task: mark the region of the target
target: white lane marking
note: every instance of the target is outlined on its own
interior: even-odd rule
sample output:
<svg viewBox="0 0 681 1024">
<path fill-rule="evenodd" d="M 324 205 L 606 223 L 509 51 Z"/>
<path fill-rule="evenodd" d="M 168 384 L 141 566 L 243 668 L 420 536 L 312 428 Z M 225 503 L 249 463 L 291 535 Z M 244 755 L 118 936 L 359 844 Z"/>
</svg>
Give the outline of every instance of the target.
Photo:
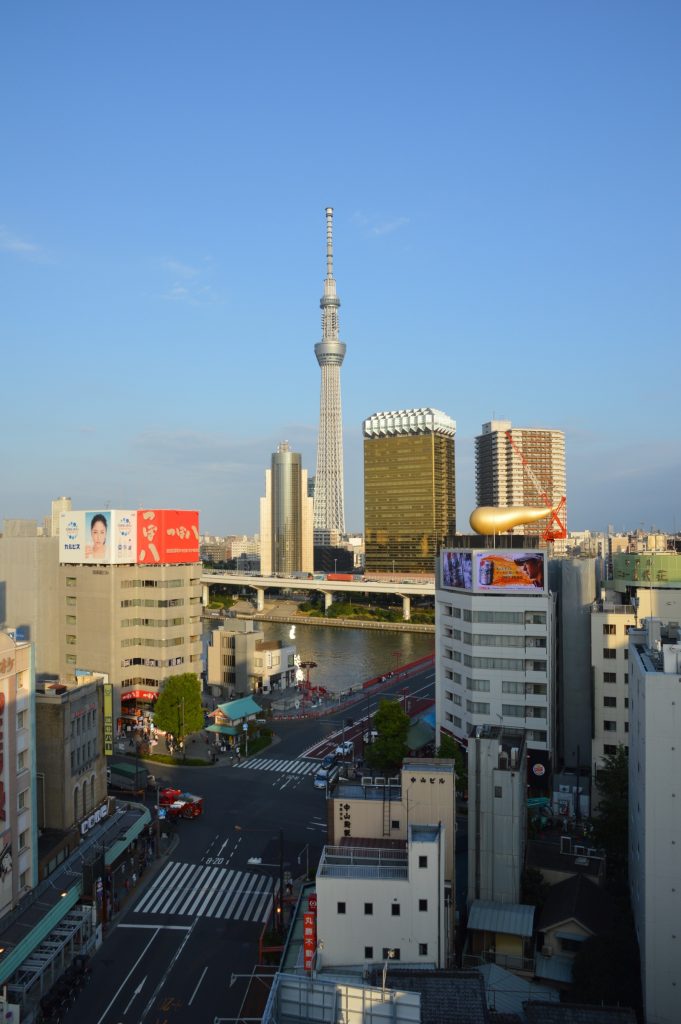
<svg viewBox="0 0 681 1024">
<path fill-rule="evenodd" d="M 190 1007 L 192 1003 L 197 992 L 206 973 L 208 969 L 208 965 L 204 969 L 191 997 L 188 1002 L 188 1004 Z"/>
<path fill-rule="evenodd" d="M 157 936 L 160 929 L 157 928 L 137 960 L 120 986 L 117 990 L 111 1001 L 97 1023 L 102 1024 L 121 991 L 125 991 L 125 987 L 130 977 L 140 962 L 146 954 L 151 945 Z"/>
</svg>

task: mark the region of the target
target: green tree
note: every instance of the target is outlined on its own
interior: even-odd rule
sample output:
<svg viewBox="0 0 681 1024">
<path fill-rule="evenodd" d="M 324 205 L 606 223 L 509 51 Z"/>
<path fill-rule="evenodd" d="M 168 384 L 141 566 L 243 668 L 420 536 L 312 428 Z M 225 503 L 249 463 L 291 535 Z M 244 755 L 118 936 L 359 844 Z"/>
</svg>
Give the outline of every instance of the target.
<svg viewBox="0 0 681 1024">
<path fill-rule="evenodd" d="M 458 793 L 463 793 L 467 792 L 468 785 L 467 770 L 467 762 L 463 750 L 454 738 L 442 732 L 440 745 L 436 751 L 436 758 L 450 759 L 455 761 L 456 783 L 456 789 Z"/>
<path fill-rule="evenodd" d="M 569 998 L 576 1002 L 628 1006 L 639 1012 L 639 1019 L 642 1019 L 641 1011 L 642 1001 L 640 979 L 640 964 L 638 947 L 632 923 L 622 922 L 608 934 L 595 936 L 581 943 L 573 964 L 573 989 Z"/>
<path fill-rule="evenodd" d="M 598 772 L 596 781 L 597 801 L 593 822 L 594 834 L 597 843 L 605 849 L 610 872 L 618 877 L 627 871 L 628 821 L 628 751 L 623 745 L 619 745 L 614 753 L 603 756 L 603 765 Z"/>
<path fill-rule="evenodd" d="M 184 673 L 167 679 L 158 697 L 154 710 L 154 722 L 157 728 L 172 735 L 179 743 L 183 743 L 186 736 L 203 729 L 204 715 L 201 703 L 201 682 L 195 673 Z"/>
<path fill-rule="evenodd" d="M 407 735 L 410 722 L 409 717 L 402 709 L 397 701 L 382 700 L 374 716 L 372 727 L 379 733 L 373 743 L 366 747 L 365 756 L 369 766 L 380 771 L 391 772 L 399 769 L 408 750 L 407 743 Z"/>
</svg>

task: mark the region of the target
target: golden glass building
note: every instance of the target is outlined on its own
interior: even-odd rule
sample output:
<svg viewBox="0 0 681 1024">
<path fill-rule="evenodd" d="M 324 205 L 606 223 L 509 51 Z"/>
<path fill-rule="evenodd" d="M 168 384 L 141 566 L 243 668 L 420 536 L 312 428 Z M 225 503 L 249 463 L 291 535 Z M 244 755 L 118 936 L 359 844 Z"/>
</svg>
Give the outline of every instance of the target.
<svg viewBox="0 0 681 1024">
<path fill-rule="evenodd" d="M 436 554 L 445 543 L 447 536 L 455 533 L 455 422 L 439 410 L 423 408 L 376 413 L 364 421 L 364 491 L 366 572 L 396 573 L 433 573 Z"/>
</svg>

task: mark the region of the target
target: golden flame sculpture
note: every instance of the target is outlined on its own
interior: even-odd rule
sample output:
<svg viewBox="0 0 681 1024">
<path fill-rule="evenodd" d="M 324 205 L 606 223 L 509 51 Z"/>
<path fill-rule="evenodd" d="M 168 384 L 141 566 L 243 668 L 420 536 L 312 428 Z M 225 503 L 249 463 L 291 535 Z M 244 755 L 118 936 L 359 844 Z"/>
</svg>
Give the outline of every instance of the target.
<svg viewBox="0 0 681 1024">
<path fill-rule="evenodd" d="M 519 526 L 538 521 L 550 515 L 552 511 L 551 507 L 540 508 L 525 506 L 509 506 L 505 507 L 487 506 L 482 506 L 477 508 L 471 513 L 469 521 L 472 528 L 477 534 L 490 535 L 504 532 Z"/>
</svg>

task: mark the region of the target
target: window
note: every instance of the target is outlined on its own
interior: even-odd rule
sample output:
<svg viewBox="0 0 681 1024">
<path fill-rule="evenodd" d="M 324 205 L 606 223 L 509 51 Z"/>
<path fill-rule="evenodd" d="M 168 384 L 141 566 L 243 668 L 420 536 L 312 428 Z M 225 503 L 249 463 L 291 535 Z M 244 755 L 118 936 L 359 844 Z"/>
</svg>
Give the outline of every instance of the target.
<svg viewBox="0 0 681 1024">
<path fill-rule="evenodd" d="M 20 730 L 26 727 L 26 712 L 27 711 L 23 710 L 17 713 L 17 729 Z"/>
<path fill-rule="evenodd" d="M 71 665 L 75 665 L 77 660 L 75 655 L 68 654 L 65 659 L 67 664 Z"/>
<path fill-rule="evenodd" d="M 617 683 L 617 674 L 614 672 L 604 672 L 603 679 L 604 683 Z"/>
<path fill-rule="evenodd" d="M 461 718 L 457 716 L 453 716 L 453 723 L 456 727 L 461 728 L 462 724 Z"/>
<path fill-rule="evenodd" d="M 382 953 L 383 959 L 386 960 L 390 959 L 399 960 L 401 959 L 400 954 L 400 949 L 396 948 L 384 947 Z"/>
<path fill-rule="evenodd" d="M 502 704 L 502 716 L 510 718 L 525 718 L 525 709 L 524 705 L 510 705 Z"/>
<path fill-rule="evenodd" d="M 495 786 L 494 789 L 494 794 L 495 798 L 502 798 L 503 794 L 503 790 L 501 786 Z"/>
<path fill-rule="evenodd" d="M 373 946 L 364 946 L 364 958 L 368 960 L 373 960 Z"/>
<path fill-rule="evenodd" d="M 452 698 L 452 703 L 456 704 L 456 705 L 460 706 L 462 702 L 462 699 L 458 694 L 454 694 Z"/>
<path fill-rule="evenodd" d="M 418 908 L 419 912 L 427 912 L 428 908 L 428 899 L 419 899 Z"/>
<path fill-rule="evenodd" d="M 627 697 L 628 698 L 624 698 L 624 707 L 628 709 L 629 707 L 629 698 Z"/>
<path fill-rule="evenodd" d="M 450 652 L 450 653 L 452 660 L 457 662 L 461 662 L 461 654 L 460 652 L 455 650 L 456 651 Z"/>
<path fill-rule="evenodd" d="M 345 914 L 346 912 L 346 903 L 343 901 L 339 901 L 337 904 L 337 912 L 340 916 L 340 914 Z"/>
<path fill-rule="evenodd" d="M 611 755 L 616 754 L 617 750 L 617 746 L 612 744 L 604 744 L 603 750 L 605 755 Z"/>
<path fill-rule="evenodd" d="M 609 697 L 607 696 L 603 698 L 603 703 L 605 707 L 609 707 L 613 708 L 617 706 L 617 701 L 616 697 Z"/>
<path fill-rule="evenodd" d="M 624 651 L 624 659 L 628 661 L 628 657 L 629 651 L 627 647 Z"/>
<path fill-rule="evenodd" d="M 490 711 L 490 703 L 467 701 L 466 703 L 467 711 L 472 714 L 489 715 Z"/>
<path fill-rule="evenodd" d="M 454 717 L 451 713 L 447 712 L 445 714 L 445 720 L 450 723 L 452 723 Z"/>
<path fill-rule="evenodd" d="M 66 624 L 73 625 L 75 625 L 77 620 L 76 619 L 76 615 L 72 614 L 67 614 L 66 617 Z"/>
<path fill-rule="evenodd" d="M 462 678 L 461 679 L 461 674 L 457 672 L 453 672 L 451 677 L 454 682 L 458 684 L 461 684 Z"/>
<path fill-rule="evenodd" d="M 603 634 L 612 636 L 616 635 L 616 624 L 607 624 L 607 623 L 603 625 Z"/>
<path fill-rule="evenodd" d="M 400 827 L 400 821 L 395 819 L 394 818 L 391 822 L 391 828 L 395 830 L 399 829 Z"/>
<path fill-rule="evenodd" d="M 66 599 L 66 605 L 69 606 L 75 606 L 77 602 L 77 600 L 75 596 L 67 596 Z"/>
<path fill-rule="evenodd" d="M 625 673 L 624 678 L 624 684 L 627 685 L 628 685 L 629 681 L 629 677 L 628 673 Z"/>
<path fill-rule="evenodd" d="M 396 903 L 391 904 L 391 915 L 394 916 L 400 916 L 400 904 Z"/>
<path fill-rule="evenodd" d="M 450 691 L 445 691 L 445 699 L 451 702 L 453 698 L 453 693 Z"/>
<path fill-rule="evenodd" d="M 18 798 L 18 810 L 20 811 L 24 809 L 27 805 L 27 798 L 28 790 L 24 790 L 19 793 Z"/>
<path fill-rule="evenodd" d="M 17 772 L 25 771 L 26 765 L 26 755 L 23 751 L 18 753 L 17 758 Z"/>
<path fill-rule="evenodd" d="M 606 660 L 616 660 L 616 648 L 603 648 L 603 658 Z"/>
<path fill-rule="evenodd" d="M 418 864 L 418 868 L 427 868 L 428 864 L 428 859 L 426 855 L 419 855 Z"/>
<path fill-rule="evenodd" d="M 29 870 L 27 869 L 20 874 L 19 879 L 19 883 L 20 889 L 28 888 L 29 884 Z"/>
<path fill-rule="evenodd" d="M 616 731 L 617 726 L 616 725 L 616 721 L 608 720 L 604 720 L 603 726 L 605 731 Z"/>
<path fill-rule="evenodd" d="M 28 829 L 19 834 L 19 849 L 22 850 L 26 848 L 28 844 L 28 838 L 29 834 Z"/>
<path fill-rule="evenodd" d="M 364 914 L 367 915 L 372 915 L 373 913 L 373 903 L 369 902 L 365 902 L 364 905 Z"/>
<path fill-rule="evenodd" d="M 537 612 L 525 611 L 525 624 L 538 625 L 546 625 L 546 612 Z"/>
<path fill-rule="evenodd" d="M 76 636 L 72 634 L 67 634 L 66 637 L 66 644 L 69 645 L 75 645 L 76 643 Z"/>
<path fill-rule="evenodd" d="M 479 692 L 490 692 L 490 680 L 486 679 L 473 679 L 467 677 L 466 684 L 468 690 Z"/>
<path fill-rule="evenodd" d="M 419 948 L 418 946 L 420 956 L 427 956 L 428 952 L 428 945 L 425 943 L 419 943 Z"/>
<path fill-rule="evenodd" d="M 77 582 L 75 577 L 67 577 L 66 580 L 66 587 L 75 587 Z"/>
<path fill-rule="evenodd" d="M 511 694 L 524 694 L 525 690 L 525 684 L 521 681 L 502 681 L 502 693 Z"/>
</svg>

